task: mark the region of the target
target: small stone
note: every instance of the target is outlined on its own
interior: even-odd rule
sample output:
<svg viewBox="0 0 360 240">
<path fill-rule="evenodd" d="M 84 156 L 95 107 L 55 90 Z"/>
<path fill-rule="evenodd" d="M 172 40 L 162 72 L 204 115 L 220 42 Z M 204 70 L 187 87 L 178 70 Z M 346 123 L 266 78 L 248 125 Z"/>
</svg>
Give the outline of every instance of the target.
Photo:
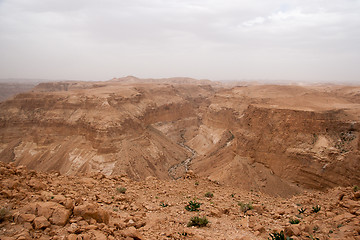
<svg viewBox="0 0 360 240">
<path fill-rule="evenodd" d="M 88 225 L 87 227 L 86 225 L 86 230 L 95 230 L 99 228 L 95 225 Z"/>
<path fill-rule="evenodd" d="M 17 219 L 16 221 L 19 223 L 30 222 L 32 222 L 35 218 L 36 216 L 33 214 L 20 214 Z"/>
<path fill-rule="evenodd" d="M 31 179 L 28 184 L 28 185 L 36 190 L 42 190 L 46 188 L 47 187 L 46 184 L 43 183 L 36 179 Z"/>
<path fill-rule="evenodd" d="M 36 217 L 33 221 L 34 228 L 37 229 L 45 229 L 45 228 L 50 226 L 50 222 L 43 216 L 39 216 L 41 217 Z"/>
<path fill-rule="evenodd" d="M 300 229 L 296 226 L 292 225 L 285 227 L 285 234 L 288 236 L 299 236 L 301 233 Z"/>
<path fill-rule="evenodd" d="M 71 233 L 75 233 L 78 229 L 79 228 L 77 224 L 75 223 L 71 223 L 69 229 L 68 227 L 68 232 Z"/>
<path fill-rule="evenodd" d="M 77 240 L 77 235 L 73 234 L 69 234 L 71 235 L 68 235 L 67 240 Z"/>
<path fill-rule="evenodd" d="M 133 227 L 131 227 L 125 230 L 122 230 L 121 233 L 124 237 L 132 237 L 130 238 L 141 240 L 145 238 Z"/>
<path fill-rule="evenodd" d="M 90 230 L 89 233 L 94 236 L 94 239 L 99 240 L 107 240 L 107 238 L 105 234 L 100 231 L 96 230 Z"/>
</svg>

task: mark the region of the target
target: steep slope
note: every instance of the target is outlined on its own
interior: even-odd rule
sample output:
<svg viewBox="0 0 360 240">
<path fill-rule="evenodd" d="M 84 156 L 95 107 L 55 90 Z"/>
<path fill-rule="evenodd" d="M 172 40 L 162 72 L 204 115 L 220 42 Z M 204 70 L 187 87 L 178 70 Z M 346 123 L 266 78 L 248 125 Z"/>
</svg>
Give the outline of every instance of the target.
<svg viewBox="0 0 360 240">
<path fill-rule="evenodd" d="M 299 191 L 299 187 L 322 189 L 341 185 L 346 186 L 359 183 L 360 160 L 359 149 L 359 102 L 349 100 L 348 94 L 340 94 L 341 89 L 317 88 L 290 86 L 253 86 L 236 88 L 219 92 L 210 100 L 212 104 L 203 121 L 208 127 L 222 129 L 229 132 L 231 136 L 219 143 L 205 155 L 194 160 L 192 166 L 195 172 L 203 176 L 207 176 L 211 179 L 229 184 L 241 185 L 247 189 L 259 190 L 273 194 L 290 195 Z"/>
</svg>

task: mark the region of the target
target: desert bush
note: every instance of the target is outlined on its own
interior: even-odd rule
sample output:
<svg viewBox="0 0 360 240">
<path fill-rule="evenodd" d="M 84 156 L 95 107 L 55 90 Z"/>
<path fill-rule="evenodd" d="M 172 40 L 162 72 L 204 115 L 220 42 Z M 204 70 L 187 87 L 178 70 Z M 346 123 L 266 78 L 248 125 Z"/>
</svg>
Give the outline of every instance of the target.
<svg viewBox="0 0 360 240">
<path fill-rule="evenodd" d="M 300 222 L 300 220 L 298 219 L 292 219 L 292 218 L 288 221 L 292 224 L 299 224 Z"/>
<path fill-rule="evenodd" d="M 170 205 L 166 204 L 168 203 L 162 202 L 160 204 L 161 207 L 168 207 Z"/>
<path fill-rule="evenodd" d="M 125 193 L 127 189 L 124 187 L 119 187 L 116 189 L 118 193 L 120 193 L 125 194 Z"/>
<path fill-rule="evenodd" d="M 252 203 L 248 203 L 238 202 L 238 204 L 240 207 L 241 211 L 245 213 L 249 210 L 253 209 Z"/>
<path fill-rule="evenodd" d="M 235 137 L 231 131 L 229 131 L 230 135 L 231 135 L 229 139 L 229 141 L 233 140 Z"/>
<path fill-rule="evenodd" d="M 213 193 L 211 192 L 207 192 L 206 194 L 205 192 L 205 197 L 210 198 L 214 197 L 213 196 Z"/>
<path fill-rule="evenodd" d="M 360 189 L 359 188 L 356 184 L 353 188 L 353 191 L 356 192 Z"/>
<path fill-rule="evenodd" d="M 317 205 L 312 207 L 312 212 L 316 213 L 320 211 L 321 210 L 321 206 Z"/>
<path fill-rule="evenodd" d="M 289 237 L 285 237 L 284 232 L 282 231 L 279 233 L 275 232 L 270 234 L 271 240 L 293 240 L 293 239 Z M 270 238 L 268 238 L 269 240 L 270 240 Z"/>
<path fill-rule="evenodd" d="M 301 214 L 306 213 L 304 212 L 308 209 L 304 208 L 306 209 L 303 208 L 299 208 L 301 209 L 298 209 L 299 214 Z"/>
<path fill-rule="evenodd" d="M 188 233 L 184 231 L 182 232 L 181 233 L 179 232 L 177 233 L 181 236 L 188 236 Z"/>
<path fill-rule="evenodd" d="M 195 216 L 191 218 L 187 225 L 189 227 L 193 226 L 202 227 L 206 226 L 209 222 L 208 220 L 205 216 L 203 217 Z"/>
<path fill-rule="evenodd" d="M 200 203 L 195 200 L 193 201 L 189 201 L 188 205 L 184 208 L 188 211 L 199 211 L 199 209 L 201 205 L 201 203 Z"/>
<path fill-rule="evenodd" d="M 319 238 L 315 237 L 314 237 L 311 235 L 307 236 L 306 237 L 313 240 L 319 240 Z"/>
</svg>

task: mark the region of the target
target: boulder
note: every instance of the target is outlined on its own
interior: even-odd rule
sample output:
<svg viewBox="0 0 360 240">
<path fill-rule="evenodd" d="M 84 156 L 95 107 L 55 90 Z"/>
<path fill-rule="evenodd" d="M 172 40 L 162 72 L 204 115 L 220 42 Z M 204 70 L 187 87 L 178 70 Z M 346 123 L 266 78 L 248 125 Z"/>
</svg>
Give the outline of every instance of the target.
<svg viewBox="0 0 360 240">
<path fill-rule="evenodd" d="M 94 219 L 99 223 L 104 223 L 108 224 L 109 220 L 109 213 L 106 211 L 97 206 L 98 205 L 92 204 L 87 203 L 82 205 L 74 207 L 74 215 L 76 216 L 80 216 L 85 219 L 89 219 L 93 218 Z"/>
<path fill-rule="evenodd" d="M 31 179 L 28 184 L 31 187 L 36 190 L 41 190 L 46 189 L 47 185 L 46 187 L 46 184 L 45 184 L 40 181 L 36 179 Z"/>
<path fill-rule="evenodd" d="M 23 213 L 25 214 L 21 214 L 17 217 L 16 222 L 21 223 L 28 222 L 32 222 L 35 218 L 36 216 L 33 214 L 29 214 Z"/>
<path fill-rule="evenodd" d="M 71 214 L 71 211 L 67 209 L 63 206 L 57 203 L 53 202 L 38 202 L 36 205 L 36 215 L 39 216 L 43 216 L 47 219 L 50 220 L 51 223 L 56 225 L 63 226 L 67 223 Z"/>
<path fill-rule="evenodd" d="M 288 236 L 298 236 L 302 233 L 301 232 L 298 226 L 292 225 L 285 227 L 285 235 Z"/>
<path fill-rule="evenodd" d="M 62 207 L 56 207 L 53 212 L 50 218 L 49 219 L 51 223 L 56 225 L 63 226 L 67 223 L 71 214 L 71 211 L 61 206 Z"/>
<path fill-rule="evenodd" d="M 50 218 L 55 208 L 61 206 L 61 205 L 54 202 L 38 202 L 36 205 L 36 215 L 39 216 L 43 216 L 48 219 L 49 218 Z"/>
<path fill-rule="evenodd" d="M 141 240 L 145 238 L 140 234 L 140 232 L 133 227 L 131 227 L 125 230 L 122 230 L 121 233 L 123 236 L 123 237 L 127 238 L 129 237 L 136 240 Z"/>
<path fill-rule="evenodd" d="M 34 230 L 35 229 L 44 229 L 50 226 L 50 222 L 43 216 L 39 216 L 41 217 L 36 217 L 33 221 Z"/>
</svg>

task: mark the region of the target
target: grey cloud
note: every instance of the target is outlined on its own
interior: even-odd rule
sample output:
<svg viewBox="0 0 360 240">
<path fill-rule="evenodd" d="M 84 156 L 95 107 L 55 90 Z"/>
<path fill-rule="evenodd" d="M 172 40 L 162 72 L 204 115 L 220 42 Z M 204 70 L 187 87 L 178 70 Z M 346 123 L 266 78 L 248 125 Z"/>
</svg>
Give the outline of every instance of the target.
<svg viewBox="0 0 360 240">
<path fill-rule="evenodd" d="M 91 79 L 104 79 L 129 74 L 147 77 L 185 76 L 215 79 L 233 79 L 254 78 L 329 81 L 359 81 L 360 73 L 356 66 L 360 59 L 360 40 L 360 1 L 354 0 L 303 1 L 291 0 L 287 1 L 275 0 L 271 1 L 199 0 L 195 1 L 163 0 L 106 0 L 102 1 L 92 0 L 63 1 L 57 0 L 2 0 L 0 4 L 0 49 L 3 54 L 0 60 L 0 77 L 25 77 Z"/>
</svg>

